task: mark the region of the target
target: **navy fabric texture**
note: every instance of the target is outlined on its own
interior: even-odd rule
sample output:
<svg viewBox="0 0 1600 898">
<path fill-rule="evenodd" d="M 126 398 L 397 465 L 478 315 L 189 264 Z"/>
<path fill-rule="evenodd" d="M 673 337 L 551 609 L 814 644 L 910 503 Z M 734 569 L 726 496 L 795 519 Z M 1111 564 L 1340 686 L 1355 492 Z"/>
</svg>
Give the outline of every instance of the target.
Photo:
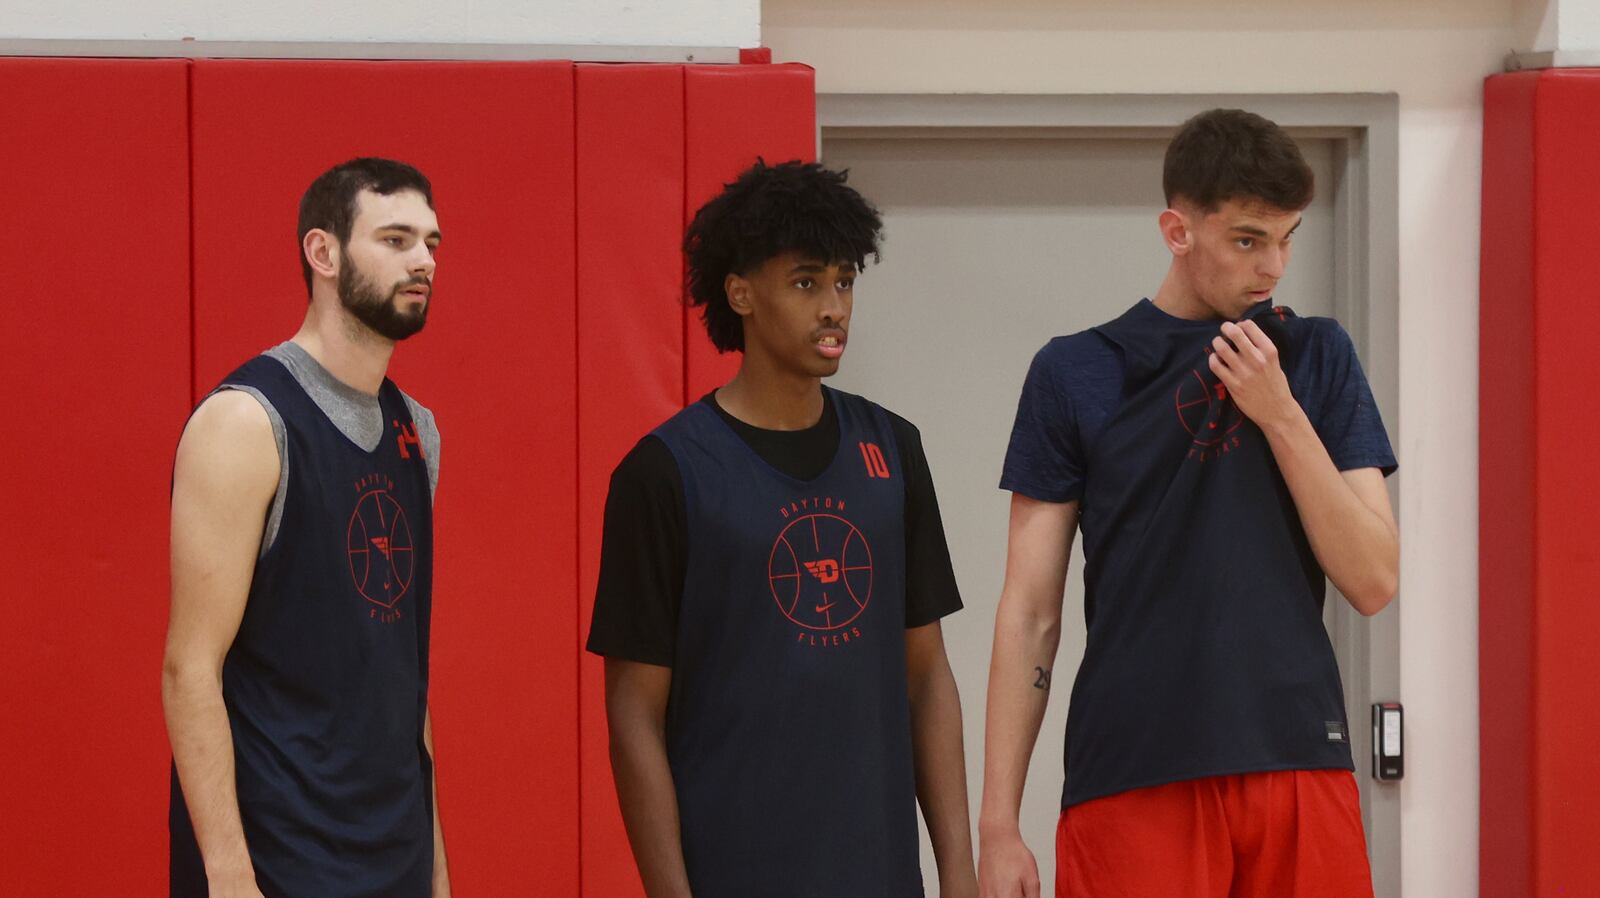
<svg viewBox="0 0 1600 898">
<path fill-rule="evenodd" d="M 1122 362 L 1114 345 L 1095 329 L 1053 339 L 1037 352 L 1025 380 L 1005 462 L 1002 488 L 1045 501 L 1064 502 L 1082 498 L 1085 456 L 1119 403 L 1123 382 Z M 1333 318 L 1297 318 L 1298 345 L 1286 373 L 1293 393 L 1300 401 L 1339 470 L 1378 467 L 1388 476 L 1396 467 L 1389 440 L 1349 334 Z M 1146 300 L 1140 300 L 1146 318 L 1175 320 Z M 1208 322 L 1214 336 L 1221 322 Z"/>
<path fill-rule="evenodd" d="M 335 428 L 279 361 L 260 355 L 231 374 L 224 382 L 255 387 L 271 402 L 285 420 L 290 471 L 280 537 L 256 567 L 241 625 L 223 666 L 223 694 L 233 737 L 240 813 L 258 884 L 267 898 L 425 898 L 430 894 L 433 859 L 431 765 L 422 740 L 427 701 L 432 572 L 432 513 L 426 464 L 406 404 L 394 383 L 384 380 L 378 399 L 389 425 L 379 446 L 369 454 Z M 170 813 L 172 896 L 207 895 L 203 865 L 174 767 Z"/>
<path fill-rule="evenodd" d="M 829 390 L 840 424 L 839 448 L 827 469 L 813 480 L 797 480 L 766 463 L 707 403 L 694 403 L 653 432 L 669 448 L 682 474 L 690 543 L 667 716 L 667 750 L 679 804 L 683 853 L 696 898 L 896 898 L 922 895 L 905 660 L 904 477 L 887 413 L 862 398 Z"/>
<path fill-rule="evenodd" d="M 1044 501 L 1079 501 L 1085 561 L 1087 645 L 1069 705 L 1064 806 L 1135 788 L 1215 775 L 1286 769 L 1352 768 L 1341 683 L 1321 614 L 1326 583 L 1263 433 L 1236 408 L 1206 362 L 1219 322 L 1177 319 L 1143 300 L 1114 322 L 1049 343 L 1037 356 L 1024 387 L 1001 487 Z M 1394 470 L 1395 460 L 1349 338 L 1331 319 L 1298 319 L 1288 309 L 1261 304 L 1247 317 L 1268 316 L 1280 337 L 1290 385 L 1338 467 Z"/>
<path fill-rule="evenodd" d="M 646 434 L 614 469 L 606 500 L 597 584 L 586 650 L 602 656 L 671 667 L 676 651 L 677 621 L 689 551 L 683 484 L 676 460 L 658 437 Z M 906 628 L 931 624 L 962 608 L 933 481 L 916 426 L 888 411 L 898 451 L 897 459 L 905 481 Z M 815 426 L 797 431 L 766 430 L 738 420 L 717 405 L 713 392 L 698 401 L 711 409 L 774 469 L 805 481 L 824 473 L 841 449 L 838 416 L 825 392 L 823 412 Z"/>
</svg>

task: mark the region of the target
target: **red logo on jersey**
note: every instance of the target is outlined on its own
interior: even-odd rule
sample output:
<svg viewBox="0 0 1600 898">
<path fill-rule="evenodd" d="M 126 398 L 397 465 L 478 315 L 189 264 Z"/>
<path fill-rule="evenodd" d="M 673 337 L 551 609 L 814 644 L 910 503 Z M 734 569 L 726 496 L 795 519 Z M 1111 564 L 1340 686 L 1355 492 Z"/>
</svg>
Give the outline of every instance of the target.
<svg viewBox="0 0 1600 898">
<path fill-rule="evenodd" d="M 892 476 L 883 453 L 878 444 L 867 442 L 860 442 L 858 446 L 863 457 L 867 473 L 870 478 L 878 478 L 887 479 Z"/>
<path fill-rule="evenodd" d="M 397 444 L 401 458 L 410 460 L 411 456 L 407 446 L 415 446 L 419 456 L 425 457 L 425 451 L 416 432 L 414 422 L 402 426 L 398 420 L 393 420 L 393 424 L 398 431 L 397 438 Z"/>
<path fill-rule="evenodd" d="M 1240 435 L 1235 433 L 1244 422 L 1244 416 L 1229 395 L 1226 386 L 1207 366 L 1193 371 L 1179 382 L 1174 401 L 1179 422 L 1194 440 L 1186 457 L 1204 462 L 1212 460 L 1230 452 L 1241 445 Z M 1211 352 L 1209 346 L 1206 351 L 1208 357 Z"/>
<path fill-rule="evenodd" d="M 1229 396 L 1226 387 L 1208 367 L 1196 369 L 1180 381 L 1174 397 L 1175 409 L 1180 423 L 1193 439 L 1190 456 L 1206 460 L 1211 456 L 1224 453 L 1239 445 L 1239 437 L 1233 433 L 1243 424 L 1244 416 Z"/>
<path fill-rule="evenodd" d="M 415 573 L 414 542 L 404 510 L 391 494 L 392 483 L 375 475 L 361 480 L 357 488 L 370 487 L 361 492 L 351 516 L 347 532 L 347 551 L 353 583 L 357 591 L 371 606 L 369 616 L 391 623 L 402 619 L 398 604 L 409 589 Z"/>
<path fill-rule="evenodd" d="M 820 561 L 804 561 L 805 568 L 820 582 L 824 584 L 836 583 L 840 577 L 840 567 L 838 563 L 830 558 Z"/>
<path fill-rule="evenodd" d="M 831 631 L 846 627 L 859 617 L 870 601 L 873 578 L 873 565 L 870 547 L 861 531 L 846 519 L 835 514 L 813 513 L 792 519 L 778 535 L 769 558 L 769 583 L 773 597 L 781 613 L 792 622 L 808 630 Z"/>
</svg>

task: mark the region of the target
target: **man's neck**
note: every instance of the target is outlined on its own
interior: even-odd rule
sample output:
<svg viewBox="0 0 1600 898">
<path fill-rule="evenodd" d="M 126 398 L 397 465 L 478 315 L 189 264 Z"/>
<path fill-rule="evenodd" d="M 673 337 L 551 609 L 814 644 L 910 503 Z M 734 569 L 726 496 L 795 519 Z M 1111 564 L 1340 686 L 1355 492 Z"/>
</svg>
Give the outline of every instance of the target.
<svg viewBox="0 0 1600 898">
<path fill-rule="evenodd" d="M 818 424 L 824 409 L 820 378 L 783 371 L 747 354 L 736 376 L 716 392 L 716 400 L 721 407 L 740 421 L 762 429 L 786 431 L 804 430 Z"/>
<path fill-rule="evenodd" d="M 1173 317 L 1191 320 L 1205 320 L 1217 318 L 1215 311 L 1202 301 L 1175 260 L 1171 266 L 1160 288 L 1151 301 L 1155 306 Z"/>
<path fill-rule="evenodd" d="M 303 324 L 292 340 L 341 382 L 366 394 L 375 395 L 379 392 L 395 347 L 394 342 L 377 334 L 343 310 L 335 300 L 331 303 L 312 303 Z M 335 308 L 324 311 L 324 307 L 330 305 Z"/>
</svg>

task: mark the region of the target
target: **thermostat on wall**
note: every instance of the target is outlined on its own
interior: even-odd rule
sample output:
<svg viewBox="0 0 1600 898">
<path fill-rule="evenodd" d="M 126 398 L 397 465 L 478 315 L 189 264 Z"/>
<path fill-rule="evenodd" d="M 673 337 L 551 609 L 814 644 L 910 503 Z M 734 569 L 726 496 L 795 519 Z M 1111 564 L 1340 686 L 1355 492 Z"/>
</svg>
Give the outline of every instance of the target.
<svg viewBox="0 0 1600 898">
<path fill-rule="evenodd" d="M 1383 781 L 1397 781 L 1403 777 L 1404 769 L 1402 740 L 1403 728 L 1403 706 L 1399 703 L 1373 703 L 1372 708 L 1372 770 L 1374 778 Z"/>
</svg>

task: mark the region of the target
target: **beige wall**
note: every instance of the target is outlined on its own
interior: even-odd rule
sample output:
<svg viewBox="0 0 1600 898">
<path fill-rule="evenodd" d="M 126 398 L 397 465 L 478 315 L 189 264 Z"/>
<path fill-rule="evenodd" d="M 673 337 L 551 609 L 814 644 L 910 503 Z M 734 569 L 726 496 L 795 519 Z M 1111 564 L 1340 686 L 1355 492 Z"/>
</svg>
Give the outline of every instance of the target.
<svg viewBox="0 0 1600 898">
<path fill-rule="evenodd" d="M 1477 894 L 1478 801 L 1476 524 L 1477 520 L 1477 292 L 1481 138 L 1481 82 L 1517 43 L 1517 0 L 1449 0 L 1243 3 L 1219 0 L 763 0 L 762 35 L 778 61 L 803 61 L 816 67 L 819 93 L 1179 93 L 1394 92 L 1400 101 L 1400 413 L 1405 423 L 1395 442 L 1404 473 L 1401 514 L 1404 561 L 1401 601 L 1387 613 L 1401 615 L 1401 698 L 1407 705 L 1407 776 L 1402 789 L 1403 893 L 1407 898 L 1466 898 Z M 968 595 L 969 613 L 992 615 L 995 595 Z M 983 696 L 964 694 L 967 714 L 982 714 Z M 1049 833 L 1031 835 L 1035 849 L 1049 850 Z M 1030 783 L 1030 789 L 1055 789 L 1056 783 Z"/>
</svg>

